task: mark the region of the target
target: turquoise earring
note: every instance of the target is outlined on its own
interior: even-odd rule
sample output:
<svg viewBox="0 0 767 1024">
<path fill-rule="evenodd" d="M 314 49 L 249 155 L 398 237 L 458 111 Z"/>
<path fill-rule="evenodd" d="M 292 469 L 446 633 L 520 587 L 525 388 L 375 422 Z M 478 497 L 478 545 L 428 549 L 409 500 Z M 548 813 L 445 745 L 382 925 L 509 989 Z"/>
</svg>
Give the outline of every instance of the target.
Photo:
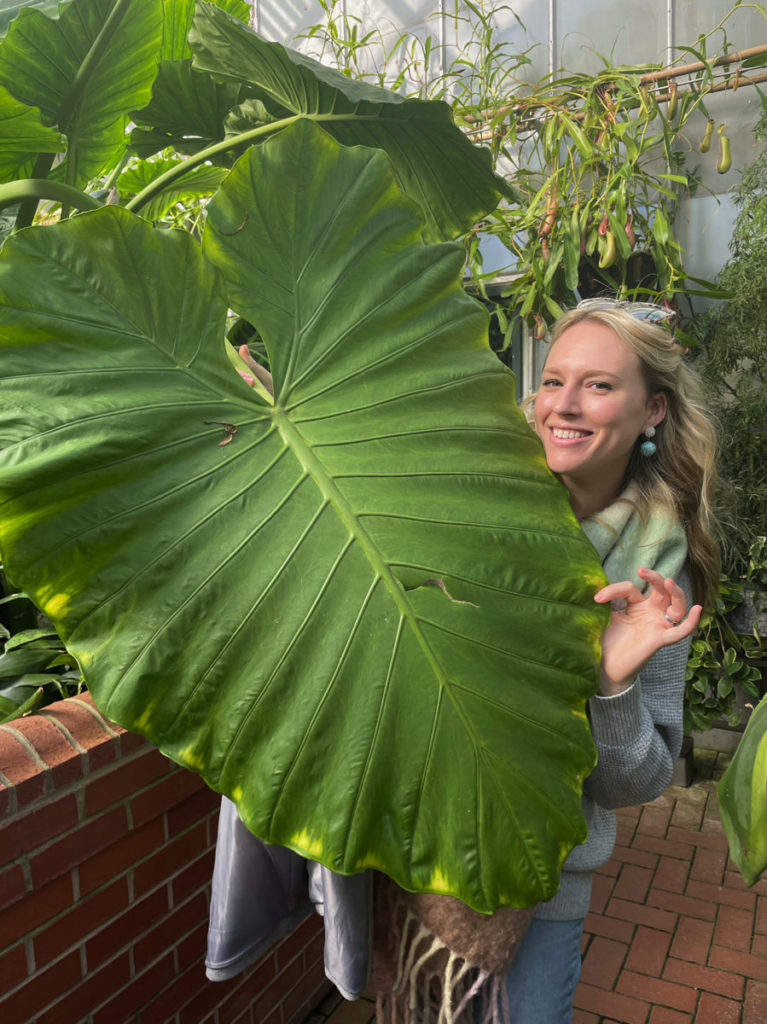
<svg viewBox="0 0 767 1024">
<path fill-rule="evenodd" d="M 650 439 L 654 437 L 656 432 L 654 426 L 649 426 L 645 429 L 644 434 L 647 439 L 640 446 L 640 450 L 644 456 L 649 457 L 655 454 L 657 448 L 654 442 Z"/>
</svg>

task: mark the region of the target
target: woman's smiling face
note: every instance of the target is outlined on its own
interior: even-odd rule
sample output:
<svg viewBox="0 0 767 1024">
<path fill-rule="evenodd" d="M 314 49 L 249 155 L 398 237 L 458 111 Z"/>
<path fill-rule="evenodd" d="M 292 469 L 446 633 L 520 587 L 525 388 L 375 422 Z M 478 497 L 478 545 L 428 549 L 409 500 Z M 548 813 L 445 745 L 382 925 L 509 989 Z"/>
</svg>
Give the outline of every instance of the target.
<svg viewBox="0 0 767 1024">
<path fill-rule="evenodd" d="M 582 491 L 591 487 L 599 492 L 616 496 L 635 445 L 646 427 L 659 424 L 666 413 L 666 400 L 663 394 L 649 396 L 639 357 L 608 327 L 598 321 L 582 320 L 567 328 L 556 341 L 548 355 L 535 402 L 535 428 L 542 440 L 549 468 L 560 476 L 568 489 Z"/>
</svg>

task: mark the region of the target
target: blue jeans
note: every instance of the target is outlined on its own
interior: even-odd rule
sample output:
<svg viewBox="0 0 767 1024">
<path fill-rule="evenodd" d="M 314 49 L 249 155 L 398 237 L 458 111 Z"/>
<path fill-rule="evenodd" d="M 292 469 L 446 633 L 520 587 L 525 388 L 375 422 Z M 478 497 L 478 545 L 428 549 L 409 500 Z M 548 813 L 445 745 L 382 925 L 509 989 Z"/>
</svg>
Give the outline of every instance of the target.
<svg viewBox="0 0 767 1024">
<path fill-rule="evenodd" d="M 581 969 L 580 946 L 584 919 L 561 921 L 534 919 L 509 970 L 506 981 L 512 1022 L 516 1024 L 570 1024 L 573 1010 L 572 1004 Z"/>
</svg>

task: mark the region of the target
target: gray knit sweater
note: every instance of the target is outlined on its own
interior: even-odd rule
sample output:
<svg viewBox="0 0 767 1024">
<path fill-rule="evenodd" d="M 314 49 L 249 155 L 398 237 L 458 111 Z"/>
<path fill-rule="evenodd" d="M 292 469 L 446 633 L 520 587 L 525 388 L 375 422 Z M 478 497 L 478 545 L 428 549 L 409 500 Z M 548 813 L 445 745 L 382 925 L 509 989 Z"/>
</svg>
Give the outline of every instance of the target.
<svg viewBox="0 0 767 1024">
<path fill-rule="evenodd" d="M 571 851 L 562 873 L 560 890 L 553 899 L 537 906 L 536 917 L 563 920 L 583 918 L 589 909 L 592 873 L 612 855 L 616 833 L 615 808 L 642 803 L 656 798 L 670 782 L 683 735 L 683 703 L 686 662 L 690 643 L 689 638 L 657 652 L 626 691 L 613 697 L 594 696 L 589 700 L 588 715 L 598 754 L 598 764 L 584 783 L 582 807 L 588 830 L 587 842 Z M 599 554 L 610 581 L 632 578 L 641 585 L 635 574 L 637 567 L 652 568 L 677 580 L 686 595 L 688 609 L 691 603 L 691 586 L 685 566 L 686 544 L 681 527 L 661 512 L 643 524 L 630 502 L 631 494 L 627 492 L 595 520 L 586 520 L 582 525 Z"/>
</svg>

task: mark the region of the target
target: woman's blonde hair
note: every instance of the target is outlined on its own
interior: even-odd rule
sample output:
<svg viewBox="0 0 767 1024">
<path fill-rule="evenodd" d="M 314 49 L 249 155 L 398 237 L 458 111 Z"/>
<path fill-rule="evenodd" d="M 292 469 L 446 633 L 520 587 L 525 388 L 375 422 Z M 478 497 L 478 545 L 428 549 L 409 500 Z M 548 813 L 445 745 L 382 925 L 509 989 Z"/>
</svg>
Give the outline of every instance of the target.
<svg viewBox="0 0 767 1024">
<path fill-rule="evenodd" d="M 648 515 L 653 505 L 661 504 L 676 514 L 686 533 L 691 580 L 696 600 L 712 608 L 719 581 L 719 550 L 714 538 L 716 520 L 712 508 L 716 481 L 716 434 L 713 424 L 705 412 L 702 392 L 697 376 L 684 360 L 684 352 L 667 328 L 632 314 L 631 305 L 607 304 L 603 306 L 569 310 L 554 326 L 551 337 L 552 345 L 570 326 L 583 321 L 595 321 L 608 327 L 638 356 L 649 395 L 664 393 L 668 408 L 663 421 L 657 425 L 654 440 L 656 451 L 651 457 L 640 452 L 640 437 L 631 456 L 621 490 L 632 481 L 638 493 L 637 504 L 640 515 Z"/>
</svg>

